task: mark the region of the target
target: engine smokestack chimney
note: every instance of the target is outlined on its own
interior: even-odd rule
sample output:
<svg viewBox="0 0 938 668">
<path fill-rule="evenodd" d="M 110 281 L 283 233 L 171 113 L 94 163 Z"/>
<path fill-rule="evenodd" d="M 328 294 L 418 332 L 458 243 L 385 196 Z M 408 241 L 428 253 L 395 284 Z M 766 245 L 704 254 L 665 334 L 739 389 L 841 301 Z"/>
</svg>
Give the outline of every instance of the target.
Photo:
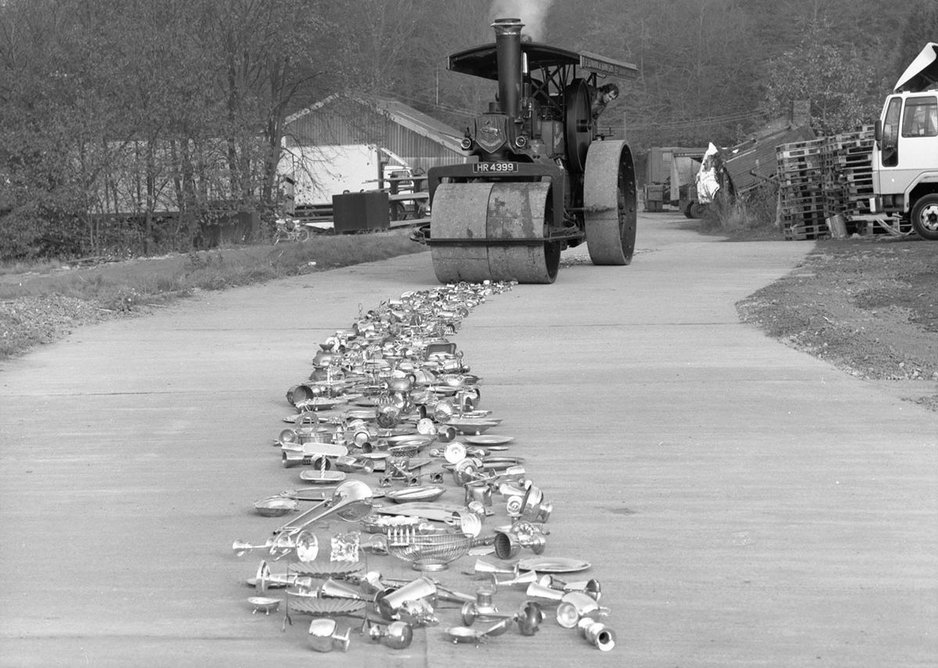
<svg viewBox="0 0 938 668">
<path fill-rule="evenodd" d="M 494 20 L 492 25 L 496 35 L 496 48 L 498 72 L 498 86 L 499 96 L 502 112 L 513 119 L 521 116 L 522 71 L 521 31 L 524 25 L 519 18 L 503 18 Z"/>
</svg>

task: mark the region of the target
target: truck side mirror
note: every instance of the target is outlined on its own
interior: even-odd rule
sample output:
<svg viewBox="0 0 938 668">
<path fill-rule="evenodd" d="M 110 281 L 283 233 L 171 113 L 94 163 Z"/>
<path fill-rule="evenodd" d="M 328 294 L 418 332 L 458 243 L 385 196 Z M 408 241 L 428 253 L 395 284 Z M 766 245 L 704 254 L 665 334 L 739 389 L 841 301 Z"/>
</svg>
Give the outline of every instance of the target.
<svg viewBox="0 0 938 668">
<path fill-rule="evenodd" d="M 874 126 L 874 139 L 878 145 L 880 143 L 882 136 L 882 120 L 876 120 Z"/>
</svg>

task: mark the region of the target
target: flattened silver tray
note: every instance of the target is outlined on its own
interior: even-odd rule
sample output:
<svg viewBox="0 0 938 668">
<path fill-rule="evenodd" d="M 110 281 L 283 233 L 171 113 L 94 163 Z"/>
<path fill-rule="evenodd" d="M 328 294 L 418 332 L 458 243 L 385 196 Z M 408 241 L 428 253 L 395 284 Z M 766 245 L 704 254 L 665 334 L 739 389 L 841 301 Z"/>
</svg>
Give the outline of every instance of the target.
<svg viewBox="0 0 938 668">
<path fill-rule="evenodd" d="M 347 402 L 346 397 L 333 397 L 329 398 L 325 397 L 319 397 L 304 401 L 302 404 L 306 410 L 311 410 L 315 411 L 332 409 L 336 406 Z"/>
<path fill-rule="evenodd" d="M 369 409 L 358 408 L 345 411 L 345 417 L 350 420 L 360 419 L 363 420 L 374 420 L 376 417 L 376 410 L 373 408 L 369 410 Z"/>
<path fill-rule="evenodd" d="M 352 599 L 305 597 L 289 595 L 287 599 L 288 611 L 315 616 L 350 614 L 361 610 L 366 606 L 366 602 Z"/>
<path fill-rule="evenodd" d="M 482 458 L 482 468 L 498 471 L 504 470 L 514 466 L 522 465 L 524 462 L 524 458 L 505 456 L 486 456 Z"/>
<path fill-rule="evenodd" d="M 445 488 L 440 486 L 426 485 L 428 486 L 415 486 L 386 492 L 386 498 L 396 503 L 425 502 L 433 501 L 439 498 L 445 492 Z"/>
<path fill-rule="evenodd" d="M 415 432 L 411 434 L 402 434 L 389 436 L 385 438 L 389 446 L 405 445 L 413 445 L 418 448 L 428 445 L 435 440 L 435 437 L 421 434 Z"/>
<path fill-rule="evenodd" d="M 487 419 L 478 419 L 476 420 L 451 420 L 448 424 L 464 435 L 480 435 L 488 429 L 498 426 L 499 422 Z"/>
<path fill-rule="evenodd" d="M 305 412 L 301 413 L 296 413 L 292 415 L 285 416 L 281 419 L 284 422 L 299 426 L 308 425 L 316 425 L 319 421 L 319 417 L 314 413 Z"/>
<path fill-rule="evenodd" d="M 272 496 L 260 500 L 254 503 L 254 507 L 257 513 L 263 516 L 271 517 L 283 516 L 298 509 L 298 503 L 296 499 L 283 496 Z"/>
<path fill-rule="evenodd" d="M 300 472 L 300 478 L 305 481 L 317 484 L 326 484 L 344 481 L 346 477 L 346 473 L 341 471 L 329 470 L 323 471 L 316 469 L 308 469 Z"/>
<path fill-rule="evenodd" d="M 306 563 L 300 562 L 294 562 L 290 564 L 289 569 L 292 573 L 302 576 L 320 579 L 331 577 L 337 579 L 343 579 L 353 574 L 361 571 L 363 567 L 362 563 L 342 562 L 336 562 L 320 560 Z"/>
<path fill-rule="evenodd" d="M 281 602 L 281 599 L 258 596 L 254 596 L 247 599 L 248 603 L 252 606 L 254 615 L 255 613 L 262 612 L 266 615 L 277 610 Z"/>
<path fill-rule="evenodd" d="M 485 638 L 479 631 L 463 626 L 456 626 L 445 629 L 444 633 L 447 639 L 455 643 L 481 643 Z"/>
<path fill-rule="evenodd" d="M 444 522 L 451 519 L 456 514 L 465 511 L 465 506 L 428 502 L 413 502 L 395 506 L 383 505 L 372 507 L 373 512 L 381 514 L 416 516 L 427 520 Z"/>
<path fill-rule="evenodd" d="M 475 434 L 475 435 L 466 435 L 463 440 L 470 444 L 482 446 L 505 445 L 513 441 L 515 437 L 493 434 Z"/>
<path fill-rule="evenodd" d="M 523 559 L 518 562 L 518 569 L 524 571 L 534 571 L 544 573 L 571 573 L 586 570 L 592 567 L 590 563 L 582 560 L 569 558 L 555 557 L 548 558 L 533 558 Z"/>
</svg>

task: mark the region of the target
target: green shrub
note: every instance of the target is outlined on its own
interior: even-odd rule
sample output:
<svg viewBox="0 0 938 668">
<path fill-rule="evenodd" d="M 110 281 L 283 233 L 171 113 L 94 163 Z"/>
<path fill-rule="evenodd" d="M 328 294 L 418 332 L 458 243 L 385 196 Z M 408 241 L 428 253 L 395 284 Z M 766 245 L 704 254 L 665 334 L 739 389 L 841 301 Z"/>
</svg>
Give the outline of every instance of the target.
<svg viewBox="0 0 938 668">
<path fill-rule="evenodd" d="M 731 198 L 719 195 L 707 208 L 701 226 L 703 231 L 721 233 L 733 237 L 743 237 L 748 238 L 759 237 L 772 238 L 781 236 L 776 223 L 777 197 L 777 186 L 766 184 L 742 196 Z"/>
</svg>

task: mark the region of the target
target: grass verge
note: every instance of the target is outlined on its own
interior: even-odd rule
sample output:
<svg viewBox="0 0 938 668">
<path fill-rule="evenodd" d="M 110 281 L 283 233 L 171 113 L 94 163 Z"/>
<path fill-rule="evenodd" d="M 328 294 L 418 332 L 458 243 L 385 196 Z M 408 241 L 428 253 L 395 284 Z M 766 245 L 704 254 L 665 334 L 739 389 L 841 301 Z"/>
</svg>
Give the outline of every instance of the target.
<svg viewBox="0 0 938 668">
<path fill-rule="evenodd" d="M 36 345 L 57 341 L 79 326 L 144 312 L 148 306 L 167 303 L 190 295 L 199 290 L 218 290 L 384 259 L 400 255 L 424 251 L 427 247 L 411 242 L 408 229 L 353 235 L 320 235 L 304 243 L 233 247 L 153 258 L 144 258 L 80 268 L 47 263 L 30 267 L 20 265 L 0 270 L 0 360 L 22 354 Z"/>
</svg>

